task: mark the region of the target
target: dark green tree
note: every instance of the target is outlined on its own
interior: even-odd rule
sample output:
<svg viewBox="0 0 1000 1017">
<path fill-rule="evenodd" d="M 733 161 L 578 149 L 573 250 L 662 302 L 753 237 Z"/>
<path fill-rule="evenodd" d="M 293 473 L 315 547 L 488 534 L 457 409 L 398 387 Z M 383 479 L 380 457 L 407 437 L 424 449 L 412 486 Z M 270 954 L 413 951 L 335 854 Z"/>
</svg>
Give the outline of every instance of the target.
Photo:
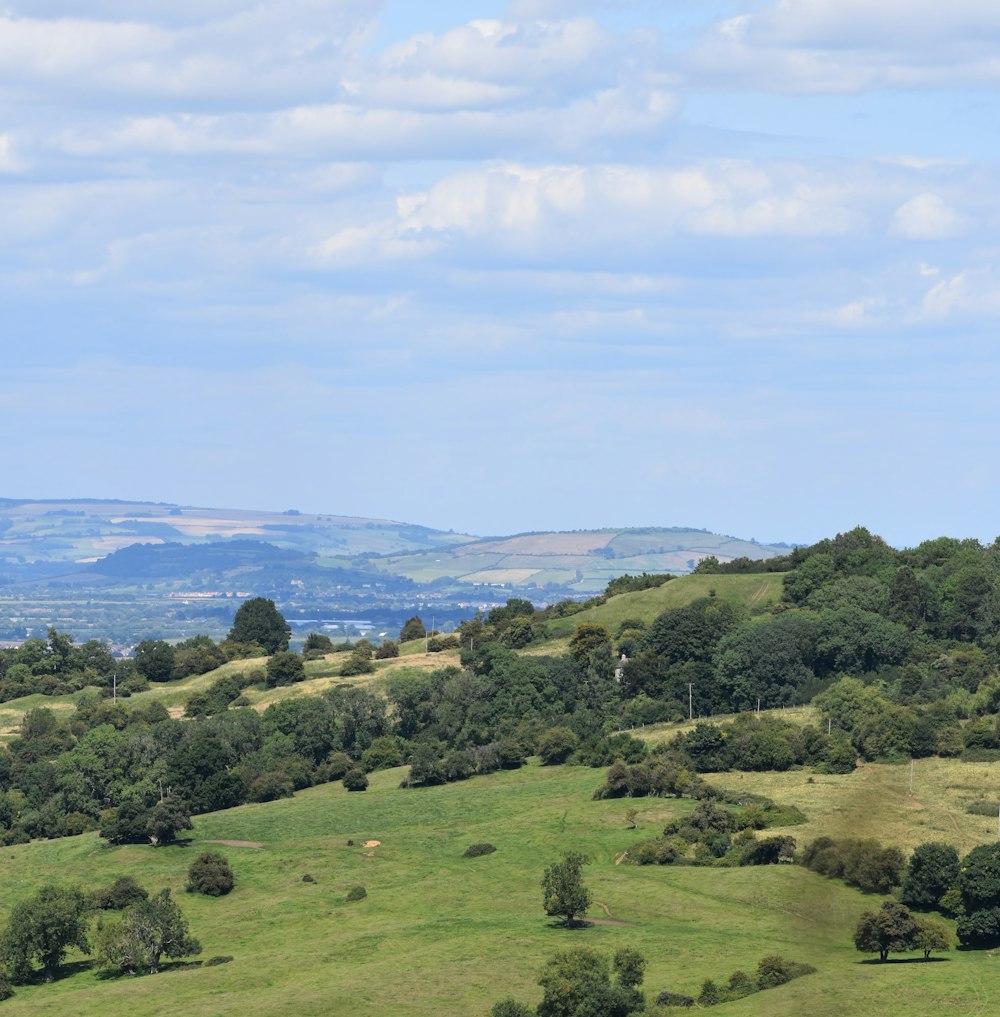
<svg viewBox="0 0 1000 1017">
<path fill-rule="evenodd" d="M 582 874 L 582 866 L 587 863 L 587 859 L 583 854 L 570 852 L 564 855 L 563 860 L 546 868 L 541 883 L 544 892 L 543 905 L 546 915 L 563 917 L 566 928 L 571 928 L 577 915 L 585 913 L 591 904 L 592 896 L 583 883 Z"/>
<path fill-rule="evenodd" d="M 14 905 L 5 928 L 0 937 L 0 958 L 15 982 L 22 982 L 31 978 L 34 962 L 41 964 L 44 981 L 52 981 L 68 950 L 73 946 L 89 954 L 87 935 L 87 900 L 78 889 L 47 884 L 33 896 Z"/>
<path fill-rule="evenodd" d="M 330 638 L 324 634 L 318 633 L 310 633 L 305 640 L 303 647 L 303 653 L 314 651 L 321 655 L 324 654 L 332 653 L 334 649 L 333 644 Z"/>
<path fill-rule="evenodd" d="M 624 1017 L 644 1010 L 644 998 L 638 987 L 642 983 L 645 961 L 636 951 L 627 948 L 617 951 L 610 966 L 606 956 L 586 948 L 579 948 L 554 955 L 540 972 L 539 983 L 543 990 L 543 999 L 537 1009 L 538 1017 Z"/>
<path fill-rule="evenodd" d="M 920 929 L 916 919 L 905 905 L 892 901 L 885 901 L 878 912 L 867 911 L 861 914 L 854 936 L 855 947 L 858 951 L 866 953 L 878 953 L 881 961 L 885 961 L 890 952 L 904 952 L 915 948 Z"/>
<path fill-rule="evenodd" d="M 960 872 L 956 882 L 964 912 L 958 919 L 957 936 L 963 946 L 988 947 L 1000 943 L 1000 842 L 978 846 L 962 859 Z"/>
<path fill-rule="evenodd" d="M 170 680 L 174 666 L 174 650 L 168 643 L 162 640 L 143 640 L 135 648 L 134 659 L 136 670 L 149 681 L 165 681 Z"/>
<path fill-rule="evenodd" d="M 908 863 L 902 886 L 901 899 L 907 906 L 921 910 L 932 910 L 937 909 L 944 894 L 956 883 L 959 873 L 959 857 L 954 845 L 936 842 L 929 842 L 920 845 L 915 849 Z"/>
<path fill-rule="evenodd" d="M 406 621 L 400 632 L 399 641 L 404 642 L 425 638 L 426 634 L 426 629 L 424 624 L 419 615 L 415 615 Z"/>
<path fill-rule="evenodd" d="M 304 680 L 305 672 L 303 658 L 297 654 L 286 650 L 275 652 L 268 660 L 266 665 L 267 687 L 287 686 Z"/>
<path fill-rule="evenodd" d="M 277 609 L 273 601 L 267 598 L 257 597 L 245 601 L 237 611 L 227 639 L 240 643 L 257 643 L 265 648 L 270 655 L 288 649 L 291 628 Z"/>
<path fill-rule="evenodd" d="M 345 775 L 342 782 L 346 790 L 350 792 L 358 792 L 366 790 L 369 783 L 368 778 L 362 769 L 356 768 L 348 771 Z"/>
<path fill-rule="evenodd" d="M 155 846 L 162 846 L 176 842 L 179 831 L 192 829 L 190 809 L 184 800 L 174 794 L 168 794 L 154 805 L 149 813 L 146 825 L 146 833 L 149 841 Z"/>
</svg>

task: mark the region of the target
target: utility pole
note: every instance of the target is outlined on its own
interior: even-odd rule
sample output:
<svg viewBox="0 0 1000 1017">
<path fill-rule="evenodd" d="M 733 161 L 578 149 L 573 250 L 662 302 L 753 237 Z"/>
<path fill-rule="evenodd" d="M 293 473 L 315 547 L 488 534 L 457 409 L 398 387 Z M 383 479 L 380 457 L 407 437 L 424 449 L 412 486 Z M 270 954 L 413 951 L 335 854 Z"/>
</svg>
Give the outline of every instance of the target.
<svg viewBox="0 0 1000 1017">
<path fill-rule="evenodd" d="M 117 671 L 114 669 L 112 679 L 113 677 L 113 703 L 116 704 L 117 698 L 117 694 L 116 690 L 117 686 Z"/>
<path fill-rule="evenodd" d="M 912 796 L 913 792 L 914 761 L 911 757 L 910 769 L 909 782 L 909 795 Z"/>
<path fill-rule="evenodd" d="M 832 718 L 828 716 L 828 736 L 831 734 Z"/>
<path fill-rule="evenodd" d="M 693 683 L 688 682 L 689 694 L 689 720 L 693 720 L 693 695 L 692 691 L 693 687 Z"/>
<path fill-rule="evenodd" d="M 760 699 L 758 696 L 757 700 L 756 713 L 759 718 L 760 710 Z"/>
</svg>

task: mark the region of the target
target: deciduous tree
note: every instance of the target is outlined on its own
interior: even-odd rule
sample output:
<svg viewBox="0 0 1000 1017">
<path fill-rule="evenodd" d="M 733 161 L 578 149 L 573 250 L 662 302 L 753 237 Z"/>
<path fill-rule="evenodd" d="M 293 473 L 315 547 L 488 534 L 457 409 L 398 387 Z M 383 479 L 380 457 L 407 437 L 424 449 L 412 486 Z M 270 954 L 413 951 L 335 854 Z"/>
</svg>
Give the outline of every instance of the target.
<svg viewBox="0 0 1000 1017">
<path fill-rule="evenodd" d="M 264 647 L 270 655 L 288 649 L 291 628 L 269 598 L 257 597 L 245 601 L 237 611 L 227 639 L 241 643 L 257 643 Z"/>
<path fill-rule="evenodd" d="M 869 953 L 877 952 L 881 961 L 885 962 L 890 952 L 902 952 L 915 948 L 921 930 L 915 918 L 906 906 L 894 901 L 885 901 L 878 912 L 867 911 L 861 914 L 854 936 L 855 947 L 858 951 Z"/>
<path fill-rule="evenodd" d="M 31 977 L 33 963 L 40 963 L 45 981 L 52 981 L 70 946 L 89 954 L 89 946 L 86 933 L 87 902 L 83 894 L 75 888 L 48 885 L 43 887 L 33 896 L 14 905 L 5 928 L 0 937 L 0 958 L 9 971 L 14 981 L 25 981 Z"/>
<path fill-rule="evenodd" d="M 566 928 L 572 927 L 575 917 L 586 912 L 592 900 L 591 894 L 585 887 L 582 877 L 582 866 L 588 861 L 584 855 L 577 853 L 566 853 L 561 862 L 557 862 L 545 869 L 541 884 L 544 892 L 543 905 L 546 915 L 563 917 Z"/>
</svg>

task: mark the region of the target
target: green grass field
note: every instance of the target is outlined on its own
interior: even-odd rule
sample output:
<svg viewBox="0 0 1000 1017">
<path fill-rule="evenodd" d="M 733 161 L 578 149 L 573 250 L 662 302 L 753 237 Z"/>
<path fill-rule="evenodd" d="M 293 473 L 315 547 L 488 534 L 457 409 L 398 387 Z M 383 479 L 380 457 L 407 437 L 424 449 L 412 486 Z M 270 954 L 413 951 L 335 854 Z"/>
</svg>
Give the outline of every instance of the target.
<svg viewBox="0 0 1000 1017">
<path fill-rule="evenodd" d="M 708 596 L 712 590 L 720 600 L 743 602 L 750 608 L 764 607 L 779 601 L 783 587 L 783 575 L 778 573 L 745 575 L 690 575 L 681 577 L 656 588 L 619 595 L 600 606 L 587 609 L 569 617 L 554 619 L 545 624 L 548 637 L 564 637 L 572 634 L 578 624 L 589 622 L 604 625 L 614 635 L 622 621 L 629 619 L 640 619 L 648 625 L 660 614 L 670 608 L 682 607 L 699 598 Z"/>
<path fill-rule="evenodd" d="M 964 1016 L 994 1012 L 997 958 L 982 952 L 953 952 L 943 962 L 871 964 L 853 949 L 851 935 L 859 913 L 880 901 L 793 866 L 744 869 L 640 868 L 614 864 L 619 851 L 653 834 L 692 803 L 653 799 L 593 802 L 590 793 L 604 778 L 601 770 L 534 766 L 437 788 L 401 790 L 402 769 L 375 773 L 368 792 L 348 795 L 338 784 L 314 788 L 279 802 L 248 806 L 197 818 L 190 846 L 106 848 L 95 834 L 1 850 L 0 912 L 47 880 L 72 881 L 88 890 L 128 873 L 151 889 L 174 888 L 208 957 L 230 953 L 234 962 L 216 967 L 169 968 L 157 976 L 103 980 L 79 957 L 71 958 L 70 974 L 51 985 L 20 987 L 3 1012 L 21 1015 L 213 1015 L 384 1015 L 388 1017 L 485 1017 L 493 1001 L 510 994 L 534 1005 L 538 968 L 550 954 L 577 943 L 608 951 L 631 945 L 648 957 L 647 995 L 666 989 L 696 995 L 705 977 L 723 980 L 736 968 L 752 969 L 762 955 L 776 952 L 820 970 L 789 985 L 722 1006 L 720 1015 L 886 1015 L 921 1017 L 943 1010 Z M 914 796 L 908 795 L 908 768 L 871 765 L 843 778 L 795 773 L 712 777 L 721 786 L 743 785 L 803 808 L 810 823 L 786 831 L 803 840 L 819 832 L 880 833 L 907 845 L 942 836 L 964 848 L 995 836 L 995 821 L 965 815 L 961 804 L 975 786 L 996 787 L 1000 766 L 928 759 L 917 765 Z M 590 918 L 619 921 L 566 932 L 541 912 L 540 873 L 565 850 L 583 850 L 593 859 L 584 872 L 595 899 Z M 237 890 L 217 900 L 182 894 L 186 868 L 205 840 L 259 841 L 264 847 L 222 847 L 237 874 Z M 473 860 L 460 857 L 467 844 L 485 840 L 497 845 L 497 853 Z M 367 887 L 367 899 L 346 905 L 342 897 L 356 883 Z M 625 829 L 624 812 L 637 807 L 639 830 Z"/>
</svg>

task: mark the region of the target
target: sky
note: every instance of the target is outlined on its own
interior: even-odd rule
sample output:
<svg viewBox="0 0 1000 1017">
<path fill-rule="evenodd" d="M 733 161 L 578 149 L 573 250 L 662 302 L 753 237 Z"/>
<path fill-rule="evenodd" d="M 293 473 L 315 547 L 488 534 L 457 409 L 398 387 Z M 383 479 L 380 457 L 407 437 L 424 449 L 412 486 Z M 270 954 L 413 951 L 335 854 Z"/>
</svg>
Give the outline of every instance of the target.
<svg viewBox="0 0 1000 1017">
<path fill-rule="evenodd" d="M 808 543 L 861 523 L 899 547 L 945 534 L 991 541 L 1000 533 L 1000 351 L 1000 3 L 982 0 L 427 0 L 0 0 L 0 428 L 4 437 L 2 496 L 24 498 L 102 497 L 390 518 L 479 535 L 610 526 L 693 526 L 763 541 Z"/>
</svg>

